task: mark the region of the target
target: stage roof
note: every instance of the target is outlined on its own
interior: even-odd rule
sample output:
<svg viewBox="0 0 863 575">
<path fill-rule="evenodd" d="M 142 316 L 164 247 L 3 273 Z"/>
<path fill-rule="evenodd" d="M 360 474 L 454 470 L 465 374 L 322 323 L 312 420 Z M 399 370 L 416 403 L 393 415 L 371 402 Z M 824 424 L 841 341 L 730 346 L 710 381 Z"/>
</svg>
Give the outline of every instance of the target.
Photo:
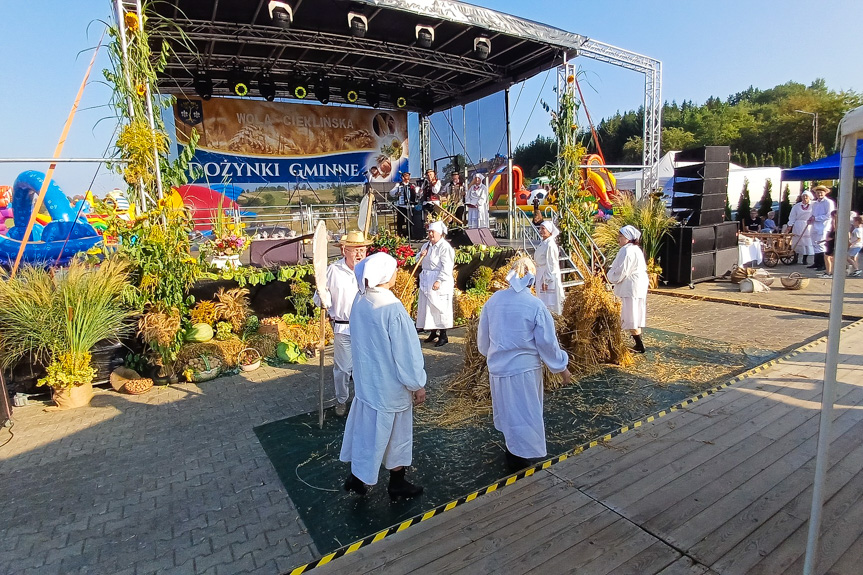
<svg viewBox="0 0 863 575">
<path fill-rule="evenodd" d="M 163 39 L 168 40 L 177 57 L 171 59 L 158 87 L 162 93 L 195 95 L 194 77 L 202 69 L 213 79 L 213 96 L 231 96 L 228 81 L 236 67 L 241 65 L 250 84 L 250 96 L 259 98 L 258 83 L 262 70 L 269 70 L 277 88 L 277 97 L 284 98 L 295 81 L 300 80 L 309 92 L 307 100 L 315 100 L 316 76 L 325 75 L 330 84 L 331 102 L 344 102 L 342 87 L 349 84 L 359 89 L 359 105 L 368 105 L 369 92 L 380 92 L 382 107 L 393 108 L 398 95 L 406 97 L 408 110 L 433 112 L 474 101 L 562 63 L 565 51 L 571 59 L 589 38 L 535 22 L 453 0 L 284 0 L 294 12 L 290 29 L 279 28 L 270 17 L 269 0 L 178 0 L 150 4 L 157 14 L 170 19 L 174 25 L 156 25 L 151 32 L 154 50 L 160 48 Z M 352 37 L 348 24 L 350 11 L 367 18 L 366 37 Z M 430 49 L 417 46 L 417 25 L 432 27 L 435 39 Z M 474 40 L 481 35 L 490 40 L 491 50 L 485 61 L 474 56 Z M 368 82 L 377 80 L 377 90 Z"/>
</svg>

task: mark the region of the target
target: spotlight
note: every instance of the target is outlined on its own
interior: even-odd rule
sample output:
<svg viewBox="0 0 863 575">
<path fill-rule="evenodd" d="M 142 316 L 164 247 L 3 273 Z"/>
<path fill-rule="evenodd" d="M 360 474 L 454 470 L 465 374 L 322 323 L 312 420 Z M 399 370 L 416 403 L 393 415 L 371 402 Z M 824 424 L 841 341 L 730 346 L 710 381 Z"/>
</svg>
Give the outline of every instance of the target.
<svg viewBox="0 0 863 575">
<path fill-rule="evenodd" d="M 423 25 L 416 25 L 415 32 L 418 46 L 422 48 L 431 48 L 434 41 L 434 30 L 432 27 Z"/>
<path fill-rule="evenodd" d="M 366 99 L 369 105 L 375 108 L 379 108 L 381 100 L 380 93 L 378 85 L 377 80 L 371 79 L 368 83 L 366 90 Z"/>
<path fill-rule="evenodd" d="M 290 91 L 292 96 L 298 99 L 305 99 L 308 94 L 308 81 L 306 77 L 302 76 L 298 76 L 293 79 L 290 83 Z"/>
<path fill-rule="evenodd" d="M 229 85 L 232 93 L 237 96 L 243 97 L 249 94 L 249 84 L 241 68 L 237 68 L 230 74 Z"/>
<path fill-rule="evenodd" d="M 395 99 L 395 104 L 397 108 L 401 109 L 406 107 L 407 105 L 407 98 L 403 95 L 397 95 Z"/>
<path fill-rule="evenodd" d="M 359 93 L 357 88 L 352 78 L 348 78 L 342 88 L 342 96 L 345 101 L 349 103 L 353 104 L 357 102 L 359 98 Z"/>
<path fill-rule="evenodd" d="M 293 19 L 293 10 L 289 4 L 285 2 L 277 0 L 270 0 L 268 5 L 270 17 L 274 24 L 284 29 L 290 29 Z"/>
<path fill-rule="evenodd" d="M 349 12 L 347 17 L 348 21 L 348 25 L 352 36 L 361 38 L 365 37 L 368 27 L 368 20 L 365 15 L 355 12 Z"/>
<path fill-rule="evenodd" d="M 326 76 L 320 75 L 316 78 L 314 85 L 314 90 L 316 98 L 323 104 L 328 104 L 330 100 L 330 87 L 329 80 Z"/>
<path fill-rule="evenodd" d="M 195 77 L 193 83 L 195 91 L 203 100 L 208 100 L 212 97 L 213 89 L 213 80 L 204 72 L 200 72 Z"/>
<path fill-rule="evenodd" d="M 474 48 L 473 52 L 475 57 L 480 60 L 486 60 L 490 54 L 491 48 L 491 42 L 489 38 L 483 36 L 479 36 L 474 39 Z"/>
<path fill-rule="evenodd" d="M 266 101 L 274 101 L 276 94 L 276 85 L 268 71 L 263 71 L 258 82 L 258 86 L 260 94 Z"/>
</svg>

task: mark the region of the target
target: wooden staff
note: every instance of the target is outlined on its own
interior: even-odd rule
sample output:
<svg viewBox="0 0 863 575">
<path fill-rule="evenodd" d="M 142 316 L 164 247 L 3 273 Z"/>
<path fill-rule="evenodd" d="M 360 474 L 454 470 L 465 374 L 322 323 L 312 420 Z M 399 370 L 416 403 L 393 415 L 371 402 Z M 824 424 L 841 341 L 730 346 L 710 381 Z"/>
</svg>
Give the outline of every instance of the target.
<svg viewBox="0 0 863 575">
<path fill-rule="evenodd" d="M 426 254 L 421 254 L 417 260 L 411 272 L 411 278 L 415 274 L 417 269 L 423 260 Z M 406 284 L 403 289 L 399 297 L 400 301 L 404 296 L 408 288 L 408 284 Z"/>
</svg>

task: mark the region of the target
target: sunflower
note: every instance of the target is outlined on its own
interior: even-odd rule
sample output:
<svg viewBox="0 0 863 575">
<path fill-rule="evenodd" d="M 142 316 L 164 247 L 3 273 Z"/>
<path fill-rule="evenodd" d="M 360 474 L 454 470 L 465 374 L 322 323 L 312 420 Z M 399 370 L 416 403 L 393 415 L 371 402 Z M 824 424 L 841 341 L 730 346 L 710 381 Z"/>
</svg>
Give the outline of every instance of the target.
<svg viewBox="0 0 863 575">
<path fill-rule="evenodd" d="M 573 83 L 575 79 L 574 75 L 568 75 L 567 78 L 567 83 Z"/>
<path fill-rule="evenodd" d="M 139 97 L 141 97 L 145 96 L 146 92 L 146 87 L 143 83 L 136 85 L 136 92 Z"/>
<path fill-rule="evenodd" d="M 131 12 L 127 12 L 124 17 L 124 21 L 126 29 L 131 33 L 134 33 L 138 31 L 140 27 L 140 22 L 137 14 Z"/>
</svg>

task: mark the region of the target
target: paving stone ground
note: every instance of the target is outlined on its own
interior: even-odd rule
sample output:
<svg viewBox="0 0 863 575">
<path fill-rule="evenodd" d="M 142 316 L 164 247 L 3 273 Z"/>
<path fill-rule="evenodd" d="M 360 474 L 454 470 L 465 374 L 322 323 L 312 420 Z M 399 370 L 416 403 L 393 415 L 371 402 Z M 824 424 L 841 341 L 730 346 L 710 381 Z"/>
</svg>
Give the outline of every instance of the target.
<svg viewBox="0 0 863 575">
<path fill-rule="evenodd" d="M 317 409 L 318 365 L 310 364 L 295 369 L 265 366 L 255 372 L 207 382 L 158 388 L 143 396 L 129 396 L 100 390 L 89 407 L 63 412 L 45 412 L 39 404 L 14 409 L 14 439 L 0 449 L 0 574 L 224 574 L 252 573 L 274 575 L 316 558 L 319 554 L 253 432 L 254 426 Z M 649 326 L 761 348 L 780 350 L 817 336 L 827 328 L 826 318 L 656 295 L 649 298 Z M 461 330 L 454 330 L 451 344 L 440 350 L 426 346 L 426 366 L 431 378 L 443 377 L 461 367 Z M 327 368 L 327 399 L 332 398 L 331 374 Z M 8 438 L 8 431 L 0 429 L 0 443 Z"/>
</svg>

